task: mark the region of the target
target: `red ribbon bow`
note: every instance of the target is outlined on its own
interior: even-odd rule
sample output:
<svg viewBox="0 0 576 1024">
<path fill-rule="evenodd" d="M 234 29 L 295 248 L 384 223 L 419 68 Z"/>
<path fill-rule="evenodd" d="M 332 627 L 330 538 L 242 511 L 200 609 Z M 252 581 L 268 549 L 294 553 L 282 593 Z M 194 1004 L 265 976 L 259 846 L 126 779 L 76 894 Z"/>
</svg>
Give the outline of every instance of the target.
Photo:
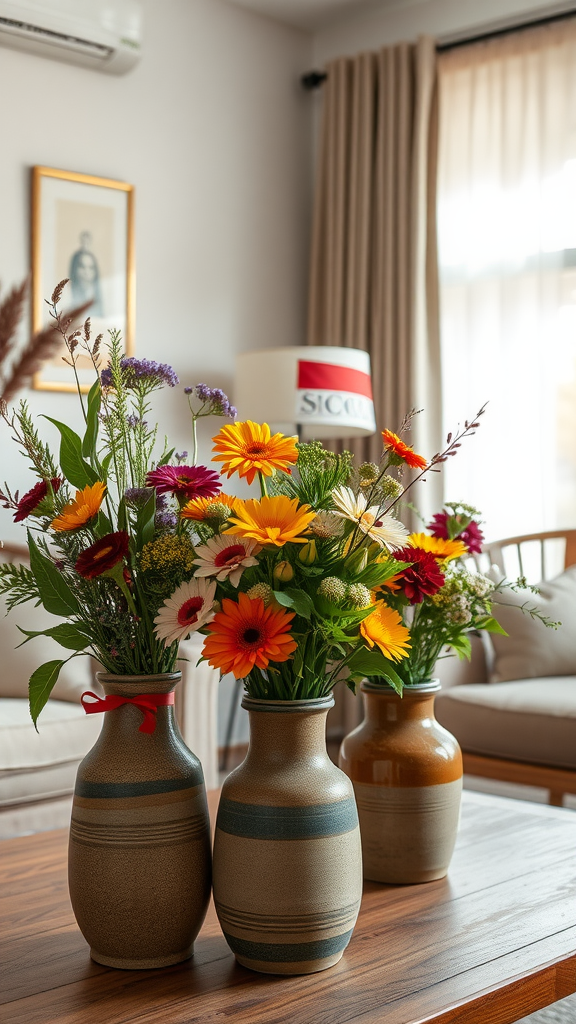
<svg viewBox="0 0 576 1024">
<path fill-rule="evenodd" d="M 150 734 L 154 732 L 156 727 L 156 712 L 158 707 L 174 705 L 174 692 L 162 694 L 146 694 L 129 697 L 110 695 L 103 698 L 88 690 L 81 697 L 82 706 L 87 714 L 106 712 L 117 708 L 125 704 L 133 704 L 143 713 L 144 719 L 139 728 L 141 732 Z M 94 701 L 85 701 L 89 696 Z"/>
</svg>

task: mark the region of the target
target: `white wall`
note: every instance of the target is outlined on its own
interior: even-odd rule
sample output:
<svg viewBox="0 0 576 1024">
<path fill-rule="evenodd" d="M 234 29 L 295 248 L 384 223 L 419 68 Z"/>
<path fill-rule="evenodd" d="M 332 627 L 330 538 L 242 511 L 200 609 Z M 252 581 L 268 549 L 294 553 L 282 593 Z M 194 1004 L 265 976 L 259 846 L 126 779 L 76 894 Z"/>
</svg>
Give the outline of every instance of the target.
<svg viewBox="0 0 576 1024">
<path fill-rule="evenodd" d="M 322 67 L 325 62 L 338 56 L 352 55 L 365 50 L 372 50 L 401 41 L 411 41 L 424 34 L 441 37 L 463 32 L 481 32 L 490 27 L 513 20 L 526 20 L 572 6 L 567 0 L 488 0 L 397 0 L 379 4 L 375 3 L 368 9 L 347 18 L 343 16 L 314 35 L 314 67 Z"/>
<path fill-rule="evenodd" d="M 311 37 L 217 0 L 145 0 L 145 47 L 141 65 L 124 77 L 109 76 L 0 47 L 0 84 L 3 141 L 0 151 L 0 278 L 5 288 L 25 277 L 29 263 L 29 168 L 36 163 L 131 181 L 136 189 L 137 353 L 174 364 L 183 384 L 205 381 L 233 393 L 234 357 L 239 350 L 297 344 L 303 340 L 310 208 L 310 106 L 298 78 L 311 62 Z M 182 392 L 158 396 L 159 419 L 179 449 L 189 448 L 187 406 Z M 33 482 L 4 425 L 0 425 L 0 478 L 25 491 Z M 71 395 L 29 392 L 31 408 L 78 424 L 77 400 Z M 7 512 L 0 510 L 0 539 L 23 537 Z M 222 421 L 214 421 L 204 432 L 204 438 Z"/>
</svg>

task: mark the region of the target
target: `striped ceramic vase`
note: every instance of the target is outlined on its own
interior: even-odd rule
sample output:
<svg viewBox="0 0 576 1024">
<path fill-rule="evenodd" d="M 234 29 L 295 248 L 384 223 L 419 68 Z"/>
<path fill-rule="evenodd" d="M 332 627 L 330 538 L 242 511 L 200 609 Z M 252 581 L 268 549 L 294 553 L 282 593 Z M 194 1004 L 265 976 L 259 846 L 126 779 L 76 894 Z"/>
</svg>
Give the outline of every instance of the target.
<svg viewBox="0 0 576 1024">
<path fill-rule="evenodd" d="M 97 742 L 79 766 L 73 804 L 69 848 L 69 889 L 74 912 L 80 928 L 90 946 L 92 959 L 109 966 L 128 969 L 155 968 L 173 964 L 192 956 L 194 942 L 204 918 L 209 900 L 211 875 L 209 824 L 202 768 L 197 758 L 186 746 L 175 723 L 173 706 L 158 707 L 154 733 L 141 733 L 142 712 L 130 703 L 104 713 L 103 729 Z M 148 693 L 170 693 L 180 678 L 180 673 L 152 676 L 98 676 L 106 694 L 132 697 Z"/>
<path fill-rule="evenodd" d="M 219 920 L 228 943 L 240 964 L 260 972 L 282 974 L 306 974 L 323 970 L 338 962 L 349 942 L 359 910 L 362 891 L 360 834 L 352 786 L 347 778 L 328 758 L 325 739 L 326 713 L 333 704 L 332 695 L 317 700 L 279 701 L 244 698 L 243 705 L 250 713 L 250 747 L 245 761 L 225 780 L 218 811 L 214 847 L 214 898 Z"/>
<path fill-rule="evenodd" d="M 441 878 L 446 875 L 456 840 L 462 784 L 462 755 L 456 739 L 434 719 L 434 696 L 440 687 L 436 680 L 405 687 L 401 699 L 390 686 L 365 682 L 361 684 L 365 716 L 361 725 L 344 739 L 341 750 L 339 764 L 353 782 L 358 807 L 363 849 L 364 877 L 373 881 L 389 883 L 419 883 Z"/>
</svg>

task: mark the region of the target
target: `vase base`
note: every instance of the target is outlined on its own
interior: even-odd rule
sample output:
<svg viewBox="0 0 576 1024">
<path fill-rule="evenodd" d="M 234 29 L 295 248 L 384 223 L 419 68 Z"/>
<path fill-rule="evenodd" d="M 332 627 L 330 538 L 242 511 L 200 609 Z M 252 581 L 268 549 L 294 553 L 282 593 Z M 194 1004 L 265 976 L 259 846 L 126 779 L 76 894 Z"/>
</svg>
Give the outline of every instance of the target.
<svg viewBox="0 0 576 1024">
<path fill-rule="evenodd" d="M 237 962 L 243 966 L 255 972 L 280 975 L 301 975 L 317 973 L 332 967 L 339 962 L 343 954 L 343 950 L 331 956 L 314 961 L 294 962 L 271 962 L 252 960 L 235 954 Z"/>
<path fill-rule="evenodd" d="M 122 958 L 106 956 L 91 948 L 90 953 L 92 959 L 100 964 L 118 969 L 131 970 L 150 970 L 170 966 L 190 958 L 193 954 L 193 945 L 186 949 L 176 953 L 160 957 L 152 958 Z"/>
<path fill-rule="evenodd" d="M 424 871 L 412 873 L 408 876 L 402 876 L 396 875 L 392 872 L 383 874 L 376 871 L 370 872 L 365 871 L 363 876 L 365 880 L 381 884 L 394 885 L 405 885 L 422 884 L 446 878 L 448 867 L 440 869 Z"/>
</svg>

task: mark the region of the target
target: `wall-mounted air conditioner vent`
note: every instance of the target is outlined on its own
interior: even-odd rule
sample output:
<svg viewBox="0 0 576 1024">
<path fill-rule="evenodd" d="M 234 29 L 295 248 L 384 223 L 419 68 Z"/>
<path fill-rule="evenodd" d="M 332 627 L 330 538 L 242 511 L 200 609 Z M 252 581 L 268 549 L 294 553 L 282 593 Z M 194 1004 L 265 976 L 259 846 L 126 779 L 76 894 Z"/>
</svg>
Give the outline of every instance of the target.
<svg viewBox="0 0 576 1024">
<path fill-rule="evenodd" d="M 20 0 L 19 4 L 12 0 L 0 0 L 0 44 L 59 60 L 111 73 L 121 74 L 131 69 L 140 59 L 142 27 L 142 12 L 139 0 Z"/>
</svg>

